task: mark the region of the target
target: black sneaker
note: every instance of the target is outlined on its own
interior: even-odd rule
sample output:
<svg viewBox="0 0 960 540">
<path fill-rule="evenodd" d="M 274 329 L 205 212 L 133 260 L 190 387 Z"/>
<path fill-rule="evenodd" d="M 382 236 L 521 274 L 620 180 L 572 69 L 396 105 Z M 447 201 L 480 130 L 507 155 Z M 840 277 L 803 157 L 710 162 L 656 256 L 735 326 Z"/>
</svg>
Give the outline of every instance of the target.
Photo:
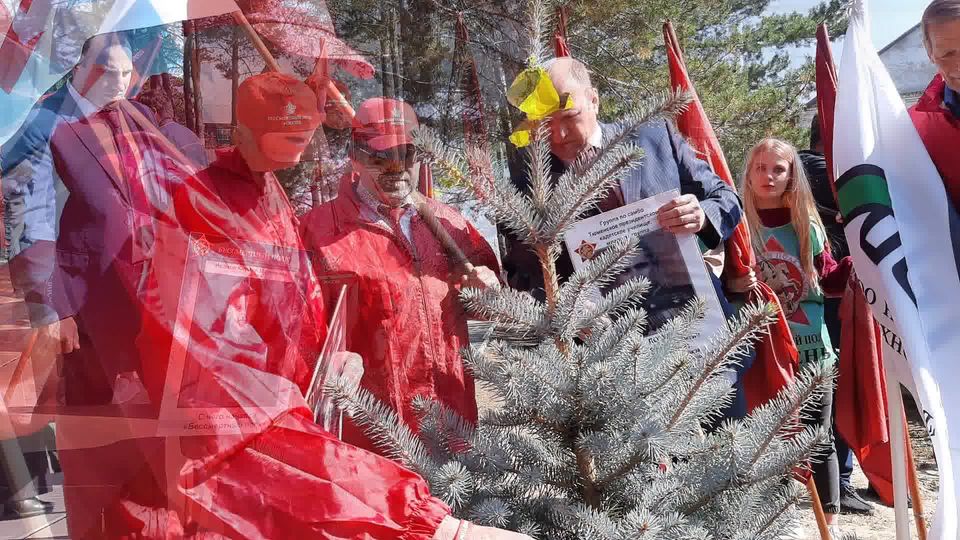
<svg viewBox="0 0 960 540">
<path fill-rule="evenodd" d="M 850 484 L 841 486 L 840 509 L 842 514 L 872 515 L 874 511 L 873 505 L 862 498 Z"/>
</svg>

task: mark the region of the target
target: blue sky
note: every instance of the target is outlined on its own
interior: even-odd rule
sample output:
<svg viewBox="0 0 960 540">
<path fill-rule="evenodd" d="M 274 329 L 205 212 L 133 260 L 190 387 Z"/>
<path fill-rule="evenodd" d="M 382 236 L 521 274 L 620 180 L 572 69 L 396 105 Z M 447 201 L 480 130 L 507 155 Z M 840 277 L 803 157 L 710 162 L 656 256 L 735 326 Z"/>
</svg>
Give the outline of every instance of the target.
<svg viewBox="0 0 960 540">
<path fill-rule="evenodd" d="M 872 33 L 874 44 L 878 49 L 883 47 L 918 23 L 925 7 L 929 4 L 929 0 L 868 0 L 868 6 L 871 19 Z M 818 4 L 820 0 L 774 0 L 771 5 L 771 11 L 778 12 L 805 11 Z M 835 55 L 839 54 L 839 50 L 834 48 Z"/>
</svg>

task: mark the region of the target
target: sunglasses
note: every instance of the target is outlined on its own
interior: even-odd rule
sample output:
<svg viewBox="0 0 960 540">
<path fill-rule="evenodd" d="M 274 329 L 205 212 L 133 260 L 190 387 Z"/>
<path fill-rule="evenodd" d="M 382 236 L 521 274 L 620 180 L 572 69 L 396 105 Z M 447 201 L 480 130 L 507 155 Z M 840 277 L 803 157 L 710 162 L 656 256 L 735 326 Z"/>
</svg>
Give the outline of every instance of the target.
<svg viewBox="0 0 960 540">
<path fill-rule="evenodd" d="M 412 165 L 416 160 L 417 154 L 417 150 L 415 146 L 411 144 L 400 146 L 378 151 L 362 145 L 358 144 L 354 148 L 357 155 L 362 156 L 363 160 L 371 165 L 376 166 L 383 164 L 391 164 L 402 163 L 408 166 Z"/>
</svg>

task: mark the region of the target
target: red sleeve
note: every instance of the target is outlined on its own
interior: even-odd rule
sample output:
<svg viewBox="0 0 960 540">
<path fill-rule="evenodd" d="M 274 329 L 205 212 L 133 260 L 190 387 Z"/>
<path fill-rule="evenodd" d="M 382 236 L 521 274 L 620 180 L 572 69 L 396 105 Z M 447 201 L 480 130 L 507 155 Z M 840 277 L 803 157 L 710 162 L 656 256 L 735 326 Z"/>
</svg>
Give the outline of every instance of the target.
<svg viewBox="0 0 960 540">
<path fill-rule="evenodd" d="M 389 460 L 334 439 L 310 420 L 306 411 L 298 410 L 284 417 L 249 444 L 214 465 L 192 469 L 193 477 L 180 483 L 181 491 L 192 502 L 203 509 L 201 523 L 213 530 L 225 530 L 240 538 L 365 538 L 373 540 L 430 540 L 450 509 L 441 501 L 430 495 L 426 482 L 418 475 Z"/>
<path fill-rule="evenodd" d="M 851 257 L 847 256 L 838 262 L 834 260 L 832 256 L 828 250 L 825 250 L 814 258 L 814 263 L 820 278 L 820 285 L 826 297 L 840 297 L 844 294 L 853 266 Z"/>
</svg>

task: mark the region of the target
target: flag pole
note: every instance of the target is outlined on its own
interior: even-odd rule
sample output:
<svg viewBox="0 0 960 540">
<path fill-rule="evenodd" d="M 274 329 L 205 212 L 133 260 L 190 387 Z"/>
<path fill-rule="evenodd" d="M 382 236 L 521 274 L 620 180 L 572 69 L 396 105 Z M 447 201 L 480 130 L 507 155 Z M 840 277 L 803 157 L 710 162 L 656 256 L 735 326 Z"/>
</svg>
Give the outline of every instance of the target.
<svg viewBox="0 0 960 540">
<path fill-rule="evenodd" d="M 832 540 L 829 530 L 824 511 L 813 476 L 811 475 L 807 480 L 806 485 L 814 512 L 821 540 Z"/>
<path fill-rule="evenodd" d="M 236 11 L 231 14 L 235 21 L 244 31 L 271 71 L 282 72 L 281 67 L 262 39 L 242 11 Z M 344 97 L 332 81 L 327 81 L 327 91 L 328 97 L 332 100 L 351 118 L 355 116 L 355 112 L 350 104 Z"/>
<path fill-rule="evenodd" d="M 924 514 L 924 508 L 917 475 L 917 470 L 912 447 L 912 439 L 908 428 L 906 415 L 904 413 L 903 418 L 907 464 L 909 475 L 909 485 L 913 506 L 914 518 L 919 540 L 927 540 L 927 529 Z"/>
<path fill-rule="evenodd" d="M 900 384 L 892 375 L 892 370 L 888 369 L 886 373 L 886 386 L 889 411 L 888 420 L 890 432 L 895 512 L 896 540 L 910 540 L 910 526 L 909 511 L 907 507 L 908 487 L 905 450 L 907 442 L 905 435 L 904 412 Z"/>
</svg>

